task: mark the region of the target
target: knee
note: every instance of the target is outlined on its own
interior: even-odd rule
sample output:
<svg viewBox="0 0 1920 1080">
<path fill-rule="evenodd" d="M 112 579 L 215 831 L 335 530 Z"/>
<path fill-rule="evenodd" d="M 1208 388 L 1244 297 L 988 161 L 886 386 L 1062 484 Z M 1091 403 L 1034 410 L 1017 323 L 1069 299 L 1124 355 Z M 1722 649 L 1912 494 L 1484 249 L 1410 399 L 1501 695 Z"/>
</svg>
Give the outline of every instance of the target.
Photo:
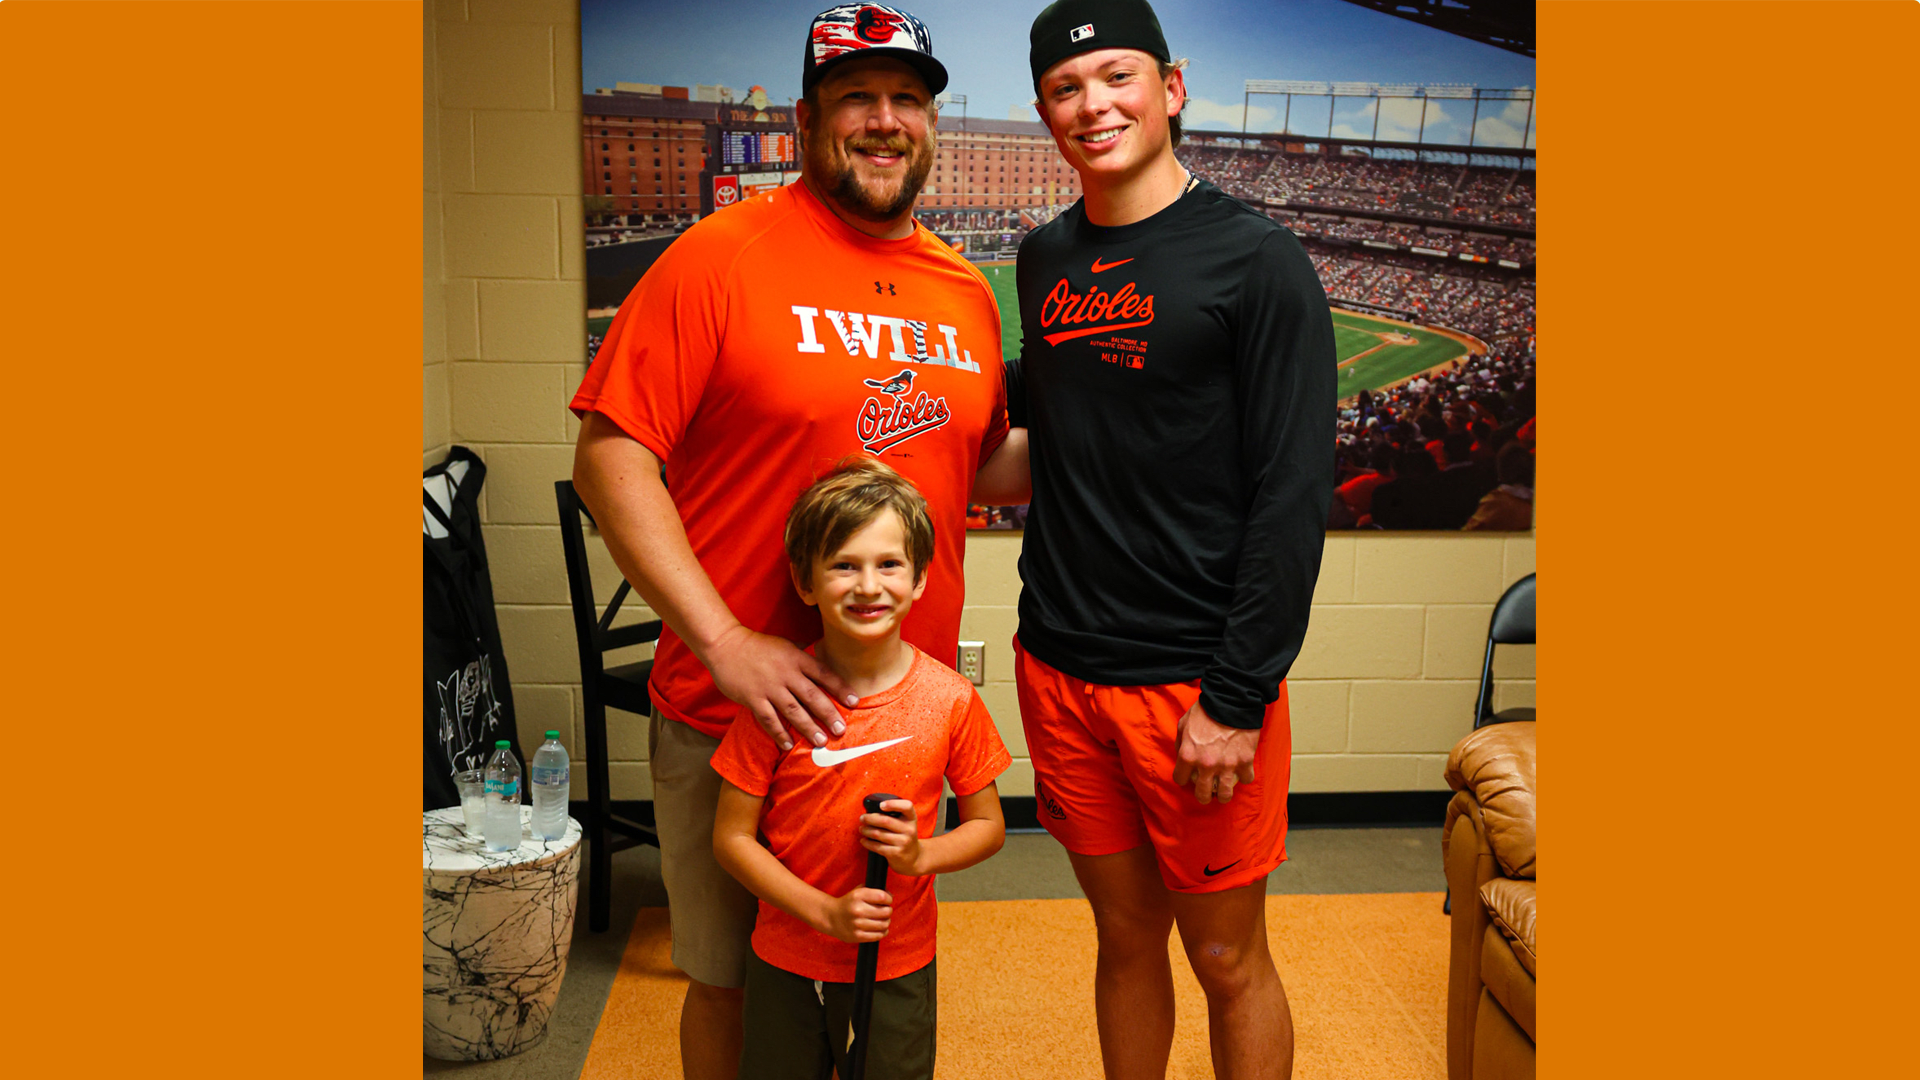
<svg viewBox="0 0 1920 1080">
<path fill-rule="evenodd" d="M 744 1000 L 744 988 L 725 987 L 715 986 L 695 980 L 689 980 L 687 994 L 689 998 L 701 1004 L 717 1008 L 737 1011 L 742 1007 Z"/>
<path fill-rule="evenodd" d="M 1164 956 L 1174 920 L 1170 912 L 1138 907 L 1114 905 L 1094 908 L 1097 938 L 1101 951 L 1107 955 L 1141 953 Z"/>
<path fill-rule="evenodd" d="M 1203 940 L 1185 949 L 1196 977 L 1206 995 L 1211 999 L 1239 997 L 1251 986 L 1270 962 L 1263 951 L 1251 949 L 1244 945 L 1227 942 Z"/>
</svg>

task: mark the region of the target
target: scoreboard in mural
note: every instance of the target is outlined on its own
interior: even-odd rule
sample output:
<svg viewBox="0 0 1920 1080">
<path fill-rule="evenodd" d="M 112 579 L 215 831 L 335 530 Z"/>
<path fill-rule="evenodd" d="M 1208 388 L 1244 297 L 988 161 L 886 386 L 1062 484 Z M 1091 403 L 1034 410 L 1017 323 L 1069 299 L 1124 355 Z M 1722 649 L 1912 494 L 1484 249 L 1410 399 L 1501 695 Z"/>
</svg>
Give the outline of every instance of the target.
<svg viewBox="0 0 1920 1080">
<path fill-rule="evenodd" d="M 706 167 L 701 174 L 703 198 L 701 212 L 711 213 L 799 179 L 796 136 L 791 123 L 730 121 L 722 119 L 707 129 Z"/>
<path fill-rule="evenodd" d="M 723 169 L 750 166 L 776 165 L 789 167 L 796 159 L 794 134 L 788 131 L 772 132 L 729 130 L 721 127 L 718 132 L 719 160 Z"/>
</svg>

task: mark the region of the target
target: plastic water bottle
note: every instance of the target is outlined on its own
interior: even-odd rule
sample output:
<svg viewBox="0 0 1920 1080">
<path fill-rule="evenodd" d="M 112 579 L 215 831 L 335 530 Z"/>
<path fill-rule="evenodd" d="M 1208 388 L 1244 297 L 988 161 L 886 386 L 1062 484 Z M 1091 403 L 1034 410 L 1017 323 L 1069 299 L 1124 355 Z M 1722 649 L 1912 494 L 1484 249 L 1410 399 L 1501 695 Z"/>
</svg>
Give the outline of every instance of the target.
<svg viewBox="0 0 1920 1080">
<path fill-rule="evenodd" d="M 486 813 L 483 831 L 486 849 L 495 853 L 517 849 L 521 841 L 520 794 L 521 772 L 519 765 L 509 748 L 509 740 L 497 740 L 496 750 L 487 763 L 485 774 Z"/>
<path fill-rule="evenodd" d="M 532 816 L 533 836 L 543 840 L 559 840 L 565 837 L 568 825 L 569 761 L 566 749 L 559 741 L 559 731 L 548 730 L 545 741 L 538 749 L 531 762 L 532 786 Z"/>
</svg>

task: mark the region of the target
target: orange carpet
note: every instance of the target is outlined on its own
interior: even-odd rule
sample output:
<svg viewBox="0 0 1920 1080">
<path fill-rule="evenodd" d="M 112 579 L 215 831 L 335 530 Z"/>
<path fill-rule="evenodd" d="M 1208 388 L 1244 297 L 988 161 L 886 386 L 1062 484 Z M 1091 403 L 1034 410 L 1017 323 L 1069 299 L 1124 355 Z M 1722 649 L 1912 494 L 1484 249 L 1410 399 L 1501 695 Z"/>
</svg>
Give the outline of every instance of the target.
<svg viewBox="0 0 1920 1080">
<path fill-rule="evenodd" d="M 1441 913 L 1441 893 L 1275 896 L 1266 903 L 1270 940 L 1290 998 L 1296 1030 L 1295 1077 L 1299 1080 L 1441 1080 L 1444 1076 L 1448 921 Z M 1084 900 L 966 901 L 941 903 L 939 1075 L 953 1080 L 1101 1080 L 1101 1071 L 1092 1013 L 1094 933 L 1090 910 Z M 637 918 L 582 1073 L 582 1080 L 679 1077 L 677 1023 L 686 979 L 671 965 L 666 909 L 651 908 Z M 1172 942 L 1178 1014 L 1168 1078 L 1175 1080 L 1210 1079 L 1204 998 L 1185 963 L 1176 935 Z"/>
</svg>

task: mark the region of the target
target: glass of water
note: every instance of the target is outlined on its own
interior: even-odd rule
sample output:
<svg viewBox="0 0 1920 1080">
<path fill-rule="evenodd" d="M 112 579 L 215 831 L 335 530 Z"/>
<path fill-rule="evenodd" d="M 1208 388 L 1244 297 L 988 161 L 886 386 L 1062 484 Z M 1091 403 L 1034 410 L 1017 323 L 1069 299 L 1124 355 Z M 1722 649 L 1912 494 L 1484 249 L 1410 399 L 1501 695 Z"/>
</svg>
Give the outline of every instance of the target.
<svg viewBox="0 0 1920 1080">
<path fill-rule="evenodd" d="M 483 770 L 473 769 L 454 773 L 454 779 L 459 792 L 465 830 L 468 836 L 476 839 L 482 836 L 486 808 Z"/>
</svg>

